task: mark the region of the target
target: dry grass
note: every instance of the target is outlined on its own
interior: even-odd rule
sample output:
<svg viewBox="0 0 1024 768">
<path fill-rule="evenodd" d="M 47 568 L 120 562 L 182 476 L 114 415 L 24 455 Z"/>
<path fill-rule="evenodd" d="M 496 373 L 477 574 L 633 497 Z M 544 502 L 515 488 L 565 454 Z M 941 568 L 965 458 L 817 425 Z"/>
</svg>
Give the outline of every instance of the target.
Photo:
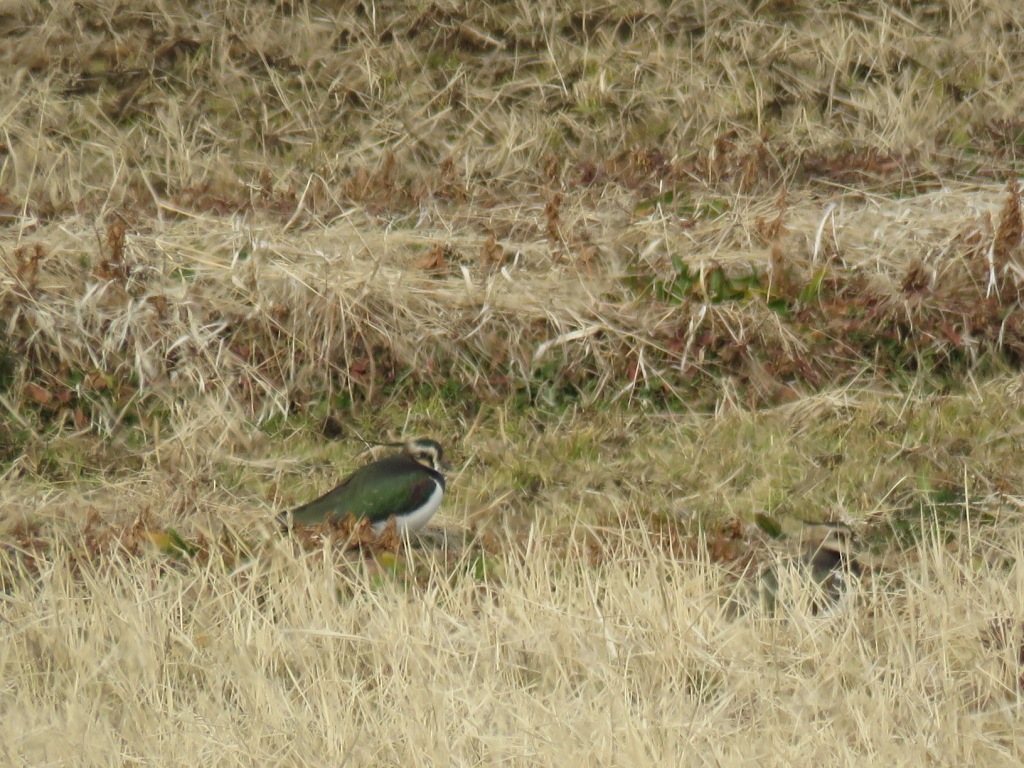
<svg viewBox="0 0 1024 768">
<path fill-rule="evenodd" d="M 730 618 L 722 599 L 735 586 L 729 575 L 702 557 L 673 558 L 636 533 L 620 530 L 607 536 L 616 556 L 594 567 L 585 554 L 534 538 L 497 578 L 452 577 L 472 563 L 424 568 L 415 589 L 335 559 L 323 550 L 296 557 L 289 547 L 269 543 L 261 556 L 237 569 L 219 561 L 168 571 L 165 560 L 115 553 L 74 568 L 72 544 L 42 561 L 32 588 L 5 597 L 3 623 L 4 753 L 11 764 L 183 763 L 321 765 L 432 765 L 609 763 L 647 766 L 669 763 L 788 765 L 1018 765 L 1023 749 L 1019 724 L 1021 627 L 1007 618 L 1020 615 L 1020 568 L 1008 573 L 995 561 L 1024 555 L 1020 533 L 999 543 L 976 538 L 958 555 L 927 541 L 897 582 L 870 581 L 841 612 L 818 618 L 796 604 L 774 618 L 754 613 Z"/>
<path fill-rule="evenodd" d="M 1024 29 L 1014 0 L 861 4 L 817 2 L 523 3 L 32 3 L 0 5 L 0 150 L 0 585 L 0 748 L 10 764 L 186 763 L 367 764 L 667 763 L 1020 765 L 1023 480 L 1024 230 L 1017 173 L 1024 144 Z M 374 438 L 419 433 L 439 437 L 458 463 L 438 522 L 451 549 L 371 554 L 299 550 L 264 531 L 275 513 L 323 490 L 360 460 L 357 433 Z M 757 513 L 781 520 L 846 520 L 870 552 L 871 572 L 848 607 L 814 618 L 799 593 L 774 616 L 734 611 L 748 577 L 778 549 L 752 521 Z M 179 530 L 198 552 L 156 551 L 167 527 Z"/>
<path fill-rule="evenodd" d="M 947 374 L 963 364 L 1015 365 L 1024 351 L 1024 330 L 1015 312 L 1024 273 L 1018 196 L 1012 178 L 1023 137 L 1016 77 L 1024 44 L 1011 2 L 868 14 L 839 5 L 767 4 L 755 14 L 737 4 L 671 5 L 655 15 L 639 7 L 512 6 L 468 12 L 436 5 L 355 11 L 293 4 L 229 3 L 205 15 L 168 2 L 114 14 L 112 5 L 36 8 L 14 3 L 6 13 L 5 63 L 18 87 L 4 95 L 2 282 L 0 296 L 17 370 L 7 390 L 67 406 L 79 423 L 117 421 L 128 402 L 93 403 L 96 387 L 139 390 L 145 408 L 210 390 L 245 403 L 256 420 L 335 392 L 371 399 L 399 379 L 434 384 L 451 378 L 475 396 L 503 396 L 541 376 L 599 399 L 643 393 L 706 404 L 731 386 L 750 404 L 774 403 L 854 377 L 867 365 L 888 377 L 909 367 Z"/>
<path fill-rule="evenodd" d="M 334 457 L 306 434 L 221 444 L 212 457 L 180 447 L 181 458 L 141 448 L 135 471 L 100 471 L 100 479 L 55 483 L 39 470 L 10 482 L 4 510 L 35 524 L 8 533 L 0 560 L 4 748 L 10 762 L 97 764 L 113 759 L 171 763 L 199 758 L 225 763 L 456 764 L 564 764 L 567 759 L 652 765 L 683 759 L 699 763 L 1016 765 L 1024 754 L 1018 727 L 1024 673 L 1020 568 L 1023 551 L 1020 398 L 1002 379 L 969 394 L 934 397 L 884 395 L 860 388 L 760 412 L 732 407 L 710 417 L 593 411 L 552 420 L 508 410 L 484 411 L 455 452 L 459 466 L 435 528 L 447 531 L 451 551 L 430 544 L 404 554 L 342 555 L 337 549 L 301 551 L 266 531 L 273 512 L 333 482 L 340 468 L 294 456 Z M 846 518 L 875 551 L 872 570 L 848 604 L 828 616 L 811 615 L 809 586 L 796 584 L 774 616 L 735 611 L 730 595 L 747 604 L 747 579 L 775 550 L 749 521 L 753 511 L 812 519 Z M 123 526 L 141 512 L 152 527 L 173 524 L 203 547 L 195 557 L 157 552 L 140 527 Z M 254 554 L 208 538 L 232 527 Z M 413 415 L 413 424 L 448 423 L 437 406 Z M 959 488 L 968 501 L 949 507 L 934 492 Z M 464 529 L 477 529 L 477 542 L 458 544 Z M 281 489 L 282 500 L 262 499 L 260 489 Z M 66 463 L 71 451 L 51 448 Z"/>
</svg>

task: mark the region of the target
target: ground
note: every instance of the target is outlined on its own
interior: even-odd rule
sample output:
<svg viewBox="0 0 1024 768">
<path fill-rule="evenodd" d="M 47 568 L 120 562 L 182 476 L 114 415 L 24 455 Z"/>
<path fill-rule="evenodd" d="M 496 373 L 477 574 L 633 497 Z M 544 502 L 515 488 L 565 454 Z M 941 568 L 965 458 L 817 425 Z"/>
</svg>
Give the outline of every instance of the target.
<svg viewBox="0 0 1024 768">
<path fill-rule="evenodd" d="M 0 256 L 0 748 L 10 764 L 495 764 L 1020 765 L 1024 649 L 1024 470 L 1024 275 L 1019 158 L 1024 149 L 1024 29 L 1016 2 L 766 2 L 565 3 L 29 2 L 0 1 Z M 316 496 L 370 457 L 364 442 L 423 434 L 442 441 L 454 466 L 442 510 L 419 540 L 373 542 L 346 527 L 285 539 L 271 525 L 276 513 Z M 810 585 L 799 583 L 769 611 L 755 598 L 760 570 L 792 552 L 802 521 L 850 526 L 866 573 L 839 607 L 817 611 Z"/>
</svg>

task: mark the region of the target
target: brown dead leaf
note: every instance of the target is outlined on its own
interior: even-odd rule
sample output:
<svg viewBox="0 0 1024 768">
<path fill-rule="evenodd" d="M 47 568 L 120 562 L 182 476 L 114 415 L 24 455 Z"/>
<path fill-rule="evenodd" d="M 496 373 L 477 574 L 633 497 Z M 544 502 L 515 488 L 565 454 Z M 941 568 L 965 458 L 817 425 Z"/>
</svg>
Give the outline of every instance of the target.
<svg viewBox="0 0 1024 768">
<path fill-rule="evenodd" d="M 21 206 L 17 205 L 11 198 L 3 194 L 0 194 L 0 225 L 11 223 L 17 220 L 21 213 Z"/>
<path fill-rule="evenodd" d="M 155 308 L 158 318 L 162 319 L 166 317 L 169 307 L 169 303 L 167 297 L 161 294 L 147 296 L 147 301 Z"/>
<path fill-rule="evenodd" d="M 909 294 L 923 292 L 929 288 L 932 276 L 930 272 L 923 262 L 919 259 L 915 259 L 909 266 L 902 282 L 902 291 Z"/>
<path fill-rule="evenodd" d="M 115 218 L 109 226 L 106 235 L 106 253 L 94 271 L 95 276 L 106 281 L 113 281 L 124 282 L 130 276 L 130 271 L 124 260 L 124 244 L 126 229 L 123 221 L 119 218 Z"/>
<path fill-rule="evenodd" d="M 780 213 L 775 218 L 768 220 L 760 216 L 755 218 L 755 231 L 763 243 L 769 243 L 774 241 L 786 232 L 783 222 L 783 217 Z"/>
<path fill-rule="evenodd" d="M 777 214 L 773 219 L 769 220 L 759 216 L 755 218 L 755 230 L 764 243 L 774 243 L 789 232 L 784 224 L 786 214 L 788 210 L 788 196 L 784 188 L 776 197 Z"/>
<path fill-rule="evenodd" d="M 438 272 L 447 271 L 448 266 L 447 261 L 448 250 L 444 245 L 437 243 L 422 257 L 413 265 L 418 269 L 430 272 Z"/>
<path fill-rule="evenodd" d="M 89 423 L 89 419 L 85 414 L 81 407 L 75 407 L 72 412 L 72 419 L 76 429 L 80 430 L 86 428 Z"/>
<path fill-rule="evenodd" d="M 555 192 L 551 197 L 545 207 L 544 213 L 546 221 L 546 233 L 550 244 L 553 245 L 562 241 L 560 230 L 560 211 L 563 197 L 560 192 Z"/>
<path fill-rule="evenodd" d="M 551 154 L 545 159 L 543 167 L 543 174 L 548 183 L 553 185 L 559 183 L 561 179 L 563 166 L 562 160 L 557 155 Z"/>
<path fill-rule="evenodd" d="M 596 185 L 604 180 L 605 176 L 604 170 L 593 162 L 584 160 L 578 164 L 577 169 L 579 176 L 579 185 L 586 187 Z"/>
<path fill-rule="evenodd" d="M 109 251 L 108 257 L 111 261 L 118 262 L 123 261 L 124 251 L 125 225 L 119 219 L 115 219 L 108 228 L 107 235 L 107 244 Z"/>
<path fill-rule="evenodd" d="M 101 391 L 108 390 L 111 384 L 110 380 L 100 372 L 92 372 L 87 375 L 82 383 L 85 389 L 92 391 Z"/>
<path fill-rule="evenodd" d="M 16 275 L 19 280 L 31 289 L 35 289 L 38 283 L 39 265 L 45 257 L 45 252 L 42 246 L 38 243 L 34 245 L 31 256 L 26 256 L 24 247 L 20 247 L 16 249 L 14 254 L 16 263 Z"/>
<path fill-rule="evenodd" d="M 397 553 L 401 545 L 402 540 L 397 528 L 397 518 L 393 516 L 388 519 L 385 527 L 376 538 L 374 543 L 376 548 Z"/>
<path fill-rule="evenodd" d="M 349 515 L 344 519 L 346 523 L 344 530 L 344 538 L 340 539 L 335 539 L 335 542 L 348 543 L 350 548 L 363 548 L 373 546 L 376 540 L 376 535 L 369 520 L 365 518 L 356 519 Z"/>
<path fill-rule="evenodd" d="M 355 172 L 355 174 L 346 181 L 344 192 L 345 196 L 356 200 L 360 200 L 366 197 L 370 182 L 370 175 L 366 168 L 362 167 Z"/>
<path fill-rule="evenodd" d="M 43 405 L 50 403 L 53 397 L 50 391 L 37 384 L 31 383 L 27 383 L 23 390 L 25 396 L 36 403 Z"/>
<path fill-rule="evenodd" d="M 779 297 L 792 298 L 796 296 L 798 292 L 795 287 L 791 269 L 782 243 L 779 239 L 775 239 L 772 244 L 769 263 L 770 277 L 770 292 L 769 299 L 774 299 Z"/>
<path fill-rule="evenodd" d="M 1022 222 L 1020 189 L 1017 181 L 1015 177 L 1007 184 L 1007 197 L 1001 212 L 998 226 L 995 234 L 994 257 L 997 268 L 1002 268 L 1021 244 L 1024 233 L 1024 222 Z"/>
<path fill-rule="evenodd" d="M 588 273 L 592 273 L 597 266 L 599 251 L 597 247 L 591 244 L 587 244 L 582 247 L 577 254 L 576 259 L 576 263 L 577 267 L 582 269 Z"/>
<path fill-rule="evenodd" d="M 741 542 L 734 538 L 729 536 L 718 534 L 707 536 L 707 544 L 709 556 L 713 562 L 730 562 L 738 559 L 743 552 L 743 547 Z"/>
<path fill-rule="evenodd" d="M 481 247 L 478 259 L 481 264 L 491 270 L 498 269 L 509 261 L 508 255 L 504 248 L 498 242 L 492 233 Z"/>
</svg>

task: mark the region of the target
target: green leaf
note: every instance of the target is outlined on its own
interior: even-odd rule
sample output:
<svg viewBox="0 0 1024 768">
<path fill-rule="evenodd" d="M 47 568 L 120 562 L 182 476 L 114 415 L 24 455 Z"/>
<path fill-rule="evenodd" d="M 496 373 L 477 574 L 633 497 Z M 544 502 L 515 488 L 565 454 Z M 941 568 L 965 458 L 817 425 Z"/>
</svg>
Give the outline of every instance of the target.
<svg viewBox="0 0 1024 768">
<path fill-rule="evenodd" d="M 502 579 L 502 569 L 500 564 L 495 559 L 491 558 L 481 552 L 473 558 L 468 564 L 467 572 L 474 581 L 481 583 Z"/>
<path fill-rule="evenodd" d="M 821 268 L 815 274 L 811 281 L 801 291 L 799 295 L 800 301 L 805 304 L 810 303 L 818 299 L 820 295 L 823 281 L 826 274 L 826 268 Z"/>
<path fill-rule="evenodd" d="M 634 209 L 635 215 L 649 215 L 659 208 L 666 212 L 687 219 L 702 219 L 713 220 L 723 215 L 730 207 L 729 201 L 724 198 L 703 198 L 695 199 L 676 189 L 670 189 L 645 199 L 637 203 Z"/>
<path fill-rule="evenodd" d="M 646 215 L 656 210 L 659 206 L 665 207 L 674 200 L 676 192 L 673 188 L 662 193 L 639 202 L 635 208 L 635 213 L 639 215 Z"/>
<path fill-rule="evenodd" d="M 163 532 L 144 532 L 144 536 L 163 553 L 172 556 L 184 555 L 192 558 L 199 550 L 197 546 L 187 541 L 176 531 L 172 527 Z"/>
<path fill-rule="evenodd" d="M 717 266 L 708 275 L 708 298 L 714 303 L 720 303 L 734 300 L 748 296 L 748 290 L 744 287 L 740 287 L 729 278 L 722 267 Z"/>
<path fill-rule="evenodd" d="M 399 559 L 397 555 L 388 551 L 380 551 L 375 554 L 375 560 L 381 571 L 396 575 L 402 575 L 407 569 L 406 565 L 403 560 Z"/>
</svg>

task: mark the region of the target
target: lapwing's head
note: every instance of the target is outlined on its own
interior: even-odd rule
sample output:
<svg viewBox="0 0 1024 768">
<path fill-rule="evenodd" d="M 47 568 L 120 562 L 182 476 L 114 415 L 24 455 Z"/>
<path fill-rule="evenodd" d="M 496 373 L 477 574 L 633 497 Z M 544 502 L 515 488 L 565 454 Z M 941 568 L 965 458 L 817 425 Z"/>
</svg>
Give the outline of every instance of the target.
<svg viewBox="0 0 1024 768">
<path fill-rule="evenodd" d="M 444 460 L 442 446 L 431 438 L 414 438 L 402 444 L 406 454 L 419 463 L 439 472 L 449 469 L 449 465 Z"/>
<path fill-rule="evenodd" d="M 819 523 L 815 524 L 805 524 L 801 532 L 801 544 L 809 551 L 816 551 L 833 553 L 841 559 L 846 560 L 851 559 L 854 554 L 854 534 L 850 527 L 841 523 Z"/>
<path fill-rule="evenodd" d="M 839 523 L 806 524 L 801 537 L 804 548 L 804 560 L 822 577 L 848 570 L 858 576 L 864 571 L 856 558 L 855 544 L 853 531 L 846 525 Z"/>
</svg>

